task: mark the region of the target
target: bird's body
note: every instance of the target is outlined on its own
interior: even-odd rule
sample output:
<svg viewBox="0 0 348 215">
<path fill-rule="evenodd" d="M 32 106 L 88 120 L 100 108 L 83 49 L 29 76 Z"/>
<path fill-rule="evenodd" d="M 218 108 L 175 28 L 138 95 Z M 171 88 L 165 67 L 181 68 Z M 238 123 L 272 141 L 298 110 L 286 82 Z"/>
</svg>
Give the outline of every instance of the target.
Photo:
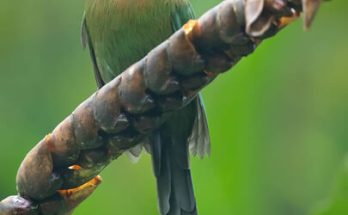
<svg viewBox="0 0 348 215">
<path fill-rule="evenodd" d="M 131 65 L 142 58 L 153 48 L 166 39 L 186 22 L 194 17 L 193 11 L 188 0 L 87 0 L 84 20 L 82 30 L 82 37 L 84 44 L 88 45 L 94 66 L 96 79 L 100 87 L 114 78 Z M 189 137 L 191 141 L 193 150 L 197 153 L 202 154 L 209 152 L 209 135 L 204 110 L 199 97 L 184 108 L 174 113 L 168 121 L 150 136 L 151 141 L 150 145 L 155 175 L 157 180 L 159 207 L 162 215 L 193 215 L 197 213 L 189 165 Z"/>
</svg>

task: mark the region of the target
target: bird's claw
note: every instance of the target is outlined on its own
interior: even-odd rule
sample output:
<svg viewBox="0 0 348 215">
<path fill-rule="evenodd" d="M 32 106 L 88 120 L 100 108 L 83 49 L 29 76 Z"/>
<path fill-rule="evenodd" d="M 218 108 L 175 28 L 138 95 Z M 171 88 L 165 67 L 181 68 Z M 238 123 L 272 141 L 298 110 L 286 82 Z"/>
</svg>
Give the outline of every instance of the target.
<svg viewBox="0 0 348 215">
<path fill-rule="evenodd" d="M 278 30 L 284 27 L 292 22 L 298 18 L 300 13 L 302 12 L 304 17 L 304 28 L 308 29 L 311 25 L 315 16 L 315 15 L 319 8 L 321 3 L 328 0 L 245 0 L 245 10 L 246 32 L 250 36 L 258 38 L 259 37 L 263 38 L 271 36 L 275 26 Z"/>
<path fill-rule="evenodd" d="M 320 0 L 302 0 L 302 5 L 304 17 L 304 27 L 306 30 L 309 29 L 317 12 L 322 1 Z"/>
<path fill-rule="evenodd" d="M 303 14 L 304 20 L 304 29 L 307 30 L 311 27 L 313 21 L 316 14 L 319 9 L 320 6 L 323 1 L 329 1 L 327 0 L 289 0 L 290 3 L 294 5 L 297 5 L 301 10 Z"/>
<path fill-rule="evenodd" d="M 0 215 L 11 215 L 15 214 L 22 215 L 39 215 L 37 214 L 46 215 L 56 214 L 59 215 L 67 215 L 71 214 L 74 209 L 83 201 L 93 193 L 102 180 L 100 176 L 96 176 L 96 177 L 84 184 L 76 188 L 64 190 L 58 190 L 56 195 L 52 197 L 37 204 L 35 204 L 31 201 L 25 198 L 18 196 L 11 196 L 7 198 L 0 202 Z"/>
<path fill-rule="evenodd" d="M 68 210 L 72 210 L 84 200 L 94 192 L 98 185 L 102 182 L 102 178 L 98 175 L 91 180 L 84 184 L 76 188 L 65 190 L 59 190 L 58 192 L 62 198 L 63 198 L 66 203 Z"/>
</svg>

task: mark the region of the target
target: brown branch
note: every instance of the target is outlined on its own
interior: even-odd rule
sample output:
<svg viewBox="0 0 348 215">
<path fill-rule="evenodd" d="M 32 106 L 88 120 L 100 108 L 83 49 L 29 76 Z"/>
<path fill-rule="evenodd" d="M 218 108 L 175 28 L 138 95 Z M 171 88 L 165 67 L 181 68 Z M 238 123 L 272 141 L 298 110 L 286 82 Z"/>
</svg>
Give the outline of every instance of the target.
<svg viewBox="0 0 348 215">
<path fill-rule="evenodd" d="M 184 106 L 195 97 L 202 88 L 214 80 L 217 75 L 229 69 L 243 57 L 251 53 L 262 40 L 275 34 L 297 16 L 302 9 L 302 2 L 298 0 L 227 0 L 206 13 L 197 21 L 192 20 L 167 40 L 154 49 L 143 59 L 133 65 L 124 72 L 85 101 L 69 116 L 27 154 L 18 171 L 17 180 L 17 188 L 20 196 L 12 196 L 7 198 L 0 203 L 0 214 L 6 215 L 13 214 L 71 214 L 74 208 L 94 191 L 101 180 L 98 175 L 106 165 L 119 156 L 126 150 L 138 144 L 163 123 L 172 112 Z M 306 9 L 310 8 L 312 0 L 306 0 Z M 313 18 L 306 16 L 309 21 Z"/>
</svg>

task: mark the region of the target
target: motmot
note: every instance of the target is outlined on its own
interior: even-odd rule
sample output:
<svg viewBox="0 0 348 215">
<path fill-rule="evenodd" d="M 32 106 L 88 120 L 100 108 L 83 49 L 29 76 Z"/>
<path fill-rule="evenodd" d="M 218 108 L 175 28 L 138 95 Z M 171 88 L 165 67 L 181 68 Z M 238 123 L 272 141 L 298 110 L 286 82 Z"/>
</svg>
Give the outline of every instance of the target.
<svg viewBox="0 0 348 215">
<path fill-rule="evenodd" d="M 151 50 L 183 26 L 186 22 L 195 17 L 191 3 L 187 0 L 86 0 L 85 11 L 82 24 L 82 43 L 88 47 L 92 61 L 96 80 L 99 88 L 113 79 L 134 63 L 141 59 Z M 197 209 L 190 169 L 189 152 L 203 156 L 210 153 L 210 140 L 206 114 L 200 94 L 187 105 L 169 116 L 169 118 L 157 130 L 152 133 L 146 146 L 151 155 L 154 173 L 156 179 L 159 210 L 162 215 L 197 215 Z M 137 149 L 133 148 L 129 152 L 136 157 L 140 155 L 139 145 Z"/>
</svg>

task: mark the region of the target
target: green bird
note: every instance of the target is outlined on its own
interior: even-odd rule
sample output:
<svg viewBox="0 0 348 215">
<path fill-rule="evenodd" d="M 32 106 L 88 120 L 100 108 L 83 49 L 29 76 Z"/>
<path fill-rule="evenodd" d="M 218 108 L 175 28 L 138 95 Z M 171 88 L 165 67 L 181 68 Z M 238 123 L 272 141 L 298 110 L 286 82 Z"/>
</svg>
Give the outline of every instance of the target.
<svg viewBox="0 0 348 215">
<path fill-rule="evenodd" d="M 141 59 L 152 49 L 166 39 L 189 20 L 194 18 L 194 13 L 191 4 L 188 0 L 87 0 L 82 26 L 82 41 L 84 45 L 88 46 L 94 67 L 95 75 L 99 88 L 113 79 L 131 65 Z M 154 173 L 157 181 L 157 190 L 160 214 L 165 215 L 190 215 L 197 214 L 197 210 L 190 170 L 189 159 L 189 152 L 202 156 L 210 153 L 210 140 L 206 117 L 201 97 L 199 96 L 179 111 L 174 112 L 168 120 L 156 131 L 151 134 L 150 141 L 146 147 L 152 156 Z M 139 156 L 141 151 L 134 149 L 129 151 L 135 156 Z"/>
</svg>

